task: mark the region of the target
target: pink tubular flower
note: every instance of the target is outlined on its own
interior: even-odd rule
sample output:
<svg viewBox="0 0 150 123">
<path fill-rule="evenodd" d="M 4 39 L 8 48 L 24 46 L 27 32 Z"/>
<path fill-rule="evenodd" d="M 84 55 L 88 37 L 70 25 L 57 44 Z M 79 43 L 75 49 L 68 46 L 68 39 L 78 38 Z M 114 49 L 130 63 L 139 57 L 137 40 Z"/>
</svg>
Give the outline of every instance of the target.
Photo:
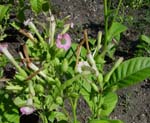
<svg viewBox="0 0 150 123">
<path fill-rule="evenodd" d="M 2 52 L 11 62 L 12 60 L 14 64 L 14 58 L 13 57 L 8 50 L 8 44 L 6 43 L 0 43 L 0 52 Z"/>
<path fill-rule="evenodd" d="M 0 43 L 0 52 L 2 52 L 12 63 L 18 70 L 22 75 L 26 76 L 26 75 L 25 71 L 21 68 L 15 60 L 14 58 L 8 50 L 8 44 L 6 43 Z"/>
<path fill-rule="evenodd" d="M 33 107 L 27 106 L 23 106 L 25 107 L 21 107 L 20 110 L 21 114 L 24 115 L 28 115 L 32 114 L 35 110 Z"/>
<path fill-rule="evenodd" d="M 71 46 L 71 38 L 69 34 L 65 33 L 66 34 L 58 34 L 56 42 L 56 46 L 59 48 L 62 48 L 67 51 Z"/>
</svg>

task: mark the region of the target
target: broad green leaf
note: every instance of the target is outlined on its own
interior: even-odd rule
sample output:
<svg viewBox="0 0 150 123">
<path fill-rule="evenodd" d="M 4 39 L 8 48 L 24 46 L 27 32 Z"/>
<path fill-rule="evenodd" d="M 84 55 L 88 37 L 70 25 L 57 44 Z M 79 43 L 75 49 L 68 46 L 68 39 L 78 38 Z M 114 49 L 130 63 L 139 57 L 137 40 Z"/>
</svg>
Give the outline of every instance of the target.
<svg viewBox="0 0 150 123">
<path fill-rule="evenodd" d="M 8 13 L 9 6 L 0 5 L 0 22 L 1 22 L 3 18 L 4 20 L 4 16 L 5 18 L 7 11 Z"/>
<path fill-rule="evenodd" d="M 123 62 L 114 72 L 110 78 L 109 85 L 111 87 L 117 85 L 119 89 L 120 88 L 132 85 L 137 83 L 149 77 L 150 77 L 150 58 L 148 57 L 136 57 L 138 58 L 134 58 Z"/>
<path fill-rule="evenodd" d="M 90 40 L 89 38 L 89 42 L 93 47 L 95 45 L 96 41 L 96 40 L 91 38 Z"/>
<path fill-rule="evenodd" d="M 22 106 L 26 104 L 26 101 L 21 99 L 19 96 L 15 98 L 14 101 L 13 101 L 16 106 Z"/>
<path fill-rule="evenodd" d="M 123 121 L 119 120 L 107 120 L 111 123 L 123 123 Z"/>
<path fill-rule="evenodd" d="M 113 42 L 118 44 L 119 42 L 117 41 L 120 41 L 120 36 L 121 38 L 120 34 L 119 34 L 114 37 L 115 41 L 114 39 L 115 42 Z"/>
<path fill-rule="evenodd" d="M 56 112 L 58 111 L 54 112 L 55 117 L 57 120 L 58 121 L 63 120 L 67 120 L 67 117 L 65 116 L 66 115 L 61 112 Z"/>
<path fill-rule="evenodd" d="M 40 116 L 41 121 L 43 121 L 43 123 L 48 123 L 48 120 L 45 114 L 43 113 L 39 113 L 39 118 Z"/>
<path fill-rule="evenodd" d="M 80 74 L 78 74 L 72 78 L 66 81 L 65 82 L 62 86 L 62 88 L 61 86 L 62 90 L 66 89 L 67 87 L 72 86 L 73 82 L 80 79 L 82 76 L 85 76 L 85 73 L 87 77 L 89 74 L 88 72 L 83 72 Z"/>
<path fill-rule="evenodd" d="M 97 119 L 89 121 L 89 123 L 111 123 L 109 121 L 105 120 L 95 120 Z"/>
<path fill-rule="evenodd" d="M 43 11 L 48 11 L 50 8 L 50 2 L 46 2 L 44 3 L 43 3 L 42 7 Z"/>
<path fill-rule="evenodd" d="M 114 54 L 116 50 L 115 44 L 111 43 L 109 43 L 108 48 L 108 56 L 113 59 L 114 58 Z"/>
<path fill-rule="evenodd" d="M 104 116 L 109 116 L 111 112 L 112 112 L 115 107 L 118 100 L 117 94 L 115 93 L 109 92 L 111 93 L 109 93 L 105 95 L 104 94 L 103 101 L 104 99 L 102 106 L 101 113 L 100 114 L 103 118 L 103 116 L 106 117 Z"/>
<path fill-rule="evenodd" d="M 17 15 L 17 19 L 19 19 L 22 23 L 25 19 L 25 13 L 24 15 L 25 8 L 22 8 L 18 10 Z"/>
<path fill-rule="evenodd" d="M 150 44 L 150 37 L 149 37 L 145 35 L 141 35 L 140 38 L 140 39 L 148 44 Z"/>
<path fill-rule="evenodd" d="M 49 121 L 54 122 L 55 119 L 57 119 L 57 121 L 61 121 L 62 120 L 66 121 L 67 119 L 67 117 L 65 116 L 66 115 L 61 112 L 54 111 L 49 115 L 48 119 Z"/>
<path fill-rule="evenodd" d="M 19 123 L 19 114 L 15 113 L 9 114 L 5 112 L 4 116 L 7 120 L 9 123 Z"/>
<path fill-rule="evenodd" d="M 91 94 L 90 96 L 91 92 L 91 87 L 90 83 L 89 83 L 85 81 L 82 83 L 82 89 L 80 91 L 81 94 L 85 100 L 89 107 L 92 112 L 93 110 L 94 106 L 93 108 L 94 105 L 91 99 Z"/>
<path fill-rule="evenodd" d="M 97 120 L 99 119 L 95 120 L 97 119 L 89 121 L 89 123 L 124 123 L 120 120 Z"/>
<path fill-rule="evenodd" d="M 117 36 L 121 33 L 127 30 L 127 27 L 123 25 L 122 24 L 117 22 L 113 22 L 111 26 L 108 31 L 107 40 L 107 41 L 111 41 L 112 39 L 113 38 Z"/>
<path fill-rule="evenodd" d="M 33 11 L 34 12 L 38 14 L 42 9 L 42 6 L 43 0 L 30 0 L 31 7 Z"/>
</svg>

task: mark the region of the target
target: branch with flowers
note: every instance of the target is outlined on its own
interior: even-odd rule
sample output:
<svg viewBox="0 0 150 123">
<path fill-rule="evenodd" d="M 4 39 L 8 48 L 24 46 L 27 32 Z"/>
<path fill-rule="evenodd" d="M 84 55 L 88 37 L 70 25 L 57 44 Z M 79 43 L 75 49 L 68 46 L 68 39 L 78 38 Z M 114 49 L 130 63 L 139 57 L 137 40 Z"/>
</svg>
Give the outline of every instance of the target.
<svg viewBox="0 0 150 123">
<path fill-rule="evenodd" d="M 22 46 L 22 49 L 18 53 L 21 58 L 17 59 L 11 54 L 7 43 L 0 42 L 0 52 L 4 54 L 9 62 L 13 64 L 16 69 L 16 72 L 14 77 L 10 79 L 5 78 L 5 86 L 1 89 L 0 94 L 2 97 L 2 102 L 0 105 L 0 122 L 7 122 L 16 123 L 31 122 L 33 117 L 36 117 L 35 122 L 51 123 L 55 122 L 60 123 L 62 122 L 67 123 L 79 123 L 77 116 L 78 101 L 81 97 L 85 100 L 91 112 L 87 122 L 92 123 L 124 123 L 120 120 L 109 119 L 109 116 L 116 106 L 118 99 L 116 92 L 119 89 L 132 85 L 149 77 L 150 67 L 150 57 L 139 57 L 123 61 L 122 57 L 115 60 L 111 69 L 106 71 L 105 68 L 107 66 L 105 57 L 115 58 L 111 49 L 115 47 L 114 41 L 119 34 L 126 30 L 126 27 L 114 19 L 109 27 L 109 22 L 107 0 L 104 0 L 105 30 L 104 37 L 99 30 L 97 39 L 93 43 L 93 40 L 88 38 L 88 30 L 83 30 L 83 39 L 78 43 L 74 42 L 70 35 L 69 29 L 74 27 L 72 23 L 63 24 L 62 31 L 58 26 L 57 20 L 51 12 L 50 10 L 46 11 L 42 11 L 44 14 L 47 22 L 43 24 L 34 19 L 27 19 L 23 25 L 29 27 L 27 31 L 18 26 L 16 22 L 9 24 L 20 33 L 27 38 Z M 38 2 L 38 0 L 31 0 L 31 8 L 37 15 L 39 11 L 32 2 Z M 41 34 L 38 28 L 39 24 L 42 28 L 42 32 Z M 12 108 L 8 110 L 7 106 Z M 67 109 L 71 109 L 72 113 Z M 118 12 L 119 6 L 117 10 Z"/>
</svg>

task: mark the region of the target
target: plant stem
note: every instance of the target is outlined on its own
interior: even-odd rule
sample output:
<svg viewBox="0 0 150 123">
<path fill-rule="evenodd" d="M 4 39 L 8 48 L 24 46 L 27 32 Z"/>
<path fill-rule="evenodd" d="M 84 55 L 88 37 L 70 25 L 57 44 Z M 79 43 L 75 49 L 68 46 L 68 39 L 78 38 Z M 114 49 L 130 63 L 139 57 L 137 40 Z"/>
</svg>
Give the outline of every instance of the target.
<svg viewBox="0 0 150 123">
<path fill-rule="evenodd" d="M 56 25 L 55 19 L 50 10 L 49 9 L 50 17 L 50 21 L 49 34 L 50 38 L 49 39 L 49 43 L 52 47 L 54 44 L 54 37 L 55 33 Z"/>
<path fill-rule="evenodd" d="M 83 76 L 91 74 L 91 72 L 82 72 L 82 73 L 75 76 L 65 82 L 62 86 L 62 90 L 63 90 L 67 87 L 71 85 L 72 85 L 73 81 L 77 80 L 78 79 Z"/>
<path fill-rule="evenodd" d="M 101 54 L 102 57 L 104 58 L 107 51 L 107 45 L 108 41 L 107 43 L 108 29 L 108 13 L 107 0 L 104 0 L 104 19 L 105 23 L 104 21 L 105 27 L 104 32 L 105 30 L 104 43 L 103 52 Z"/>
<path fill-rule="evenodd" d="M 119 0 L 119 3 L 116 10 L 115 14 L 113 18 L 113 22 L 112 20 L 113 23 L 115 19 L 118 14 L 122 1 L 123 0 Z"/>
<path fill-rule="evenodd" d="M 30 21 L 28 25 L 29 25 L 30 28 L 34 31 L 41 43 L 45 44 L 45 42 L 43 38 L 36 27 L 32 21 Z"/>
<path fill-rule="evenodd" d="M 77 97 L 73 100 L 74 99 L 70 98 L 70 102 L 72 107 L 73 117 L 74 121 L 73 119 L 73 123 L 77 123 L 77 120 L 76 111 L 78 98 Z"/>
<path fill-rule="evenodd" d="M 68 118 L 68 121 L 71 122 L 71 118 L 69 114 L 65 108 L 65 105 L 63 103 L 62 109 L 64 113 Z"/>
<path fill-rule="evenodd" d="M 116 62 L 109 72 L 105 75 L 104 80 L 104 82 L 108 82 L 110 78 L 113 73 L 117 68 L 123 61 L 123 57 L 120 57 Z"/>
<path fill-rule="evenodd" d="M 91 53 L 89 46 L 88 39 L 87 29 L 85 29 L 84 32 L 84 39 L 86 44 L 87 54 Z"/>
<path fill-rule="evenodd" d="M 102 32 L 100 30 L 98 33 L 98 37 L 97 48 L 98 52 L 99 51 L 101 47 L 102 36 Z"/>
<path fill-rule="evenodd" d="M 27 75 L 25 71 L 21 68 L 15 60 L 14 58 L 8 50 L 7 48 L 3 48 L 3 51 L 2 51 L 4 54 L 11 62 L 21 74 L 23 77 L 26 77 Z"/>
<path fill-rule="evenodd" d="M 107 37 L 108 33 L 107 35 L 108 31 L 108 12 L 107 8 L 108 10 L 107 5 L 107 0 L 104 0 L 104 11 L 105 25 L 105 31 L 104 44 L 104 51 L 106 49 L 107 45 Z"/>
<path fill-rule="evenodd" d="M 105 59 L 105 56 L 107 52 L 107 49 L 108 45 L 107 47 L 108 43 L 107 37 L 108 35 L 108 1 L 106 0 L 104 0 L 104 22 L 105 26 L 104 31 L 104 37 L 103 50 L 101 54 L 100 55 L 102 59 Z M 102 69 L 103 71 L 104 64 L 102 64 Z"/>
<path fill-rule="evenodd" d="M 28 83 L 29 89 L 31 96 L 31 97 L 35 96 L 35 91 L 34 90 L 32 81 L 30 80 Z"/>
<path fill-rule="evenodd" d="M 99 102 L 97 107 L 97 111 L 96 115 L 97 113 L 97 118 L 100 118 L 101 117 L 101 113 L 102 109 L 101 107 L 104 101 L 104 98 L 103 100 L 102 95 L 99 95 L 98 98 Z"/>
</svg>

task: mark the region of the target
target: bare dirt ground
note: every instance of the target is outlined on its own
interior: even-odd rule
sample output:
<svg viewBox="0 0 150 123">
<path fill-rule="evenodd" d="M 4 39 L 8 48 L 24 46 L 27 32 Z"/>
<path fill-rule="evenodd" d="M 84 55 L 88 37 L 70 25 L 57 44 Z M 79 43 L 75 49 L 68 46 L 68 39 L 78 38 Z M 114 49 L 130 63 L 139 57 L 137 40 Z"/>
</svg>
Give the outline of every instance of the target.
<svg viewBox="0 0 150 123">
<path fill-rule="evenodd" d="M 103 1 L 101 0 L 52 0 L 53 10 L 53 11 L 58 18 L 62 18 L 69 15 L 71 16 L 71 21 L 75 24 L 76 32 L 73 40 L 78 40 L 77 36 L 78 37 L 81 38 L 82 30 L 84 28 L 88 28 L 89 32 L 89 36 L 94 37 L 96 37 L 97 32 L 104 29 L 103 7 Z M 120 119 L 124 121 L 126 123 L 150 123 L 150 80 L 145 80 L 145 81 L 141 83 L 131 87 L 123 89 L 119 91 L 118 90 L 119 100 L 117 107 L 113 113 L 111 115 L 112 118 Z M 130 14 L 134 18 L 131 25 L 130 24 L 126 25 L 130 28 L 128 30 L 124 35 L 124 37 L 121 42 L 118 49 L 124 57 L 128 58 L 133 56 L 134 47 L 133 46 L 134 42 L 138 40 L 139 35 L 144 33 L 145 34 L 150 35 L 150 29 L 146 22 L 144 21 L 143 17 L 145 16 L 145 12 L 150 8 L 143 8 L 139 10 L 131 10 L 126 14 Z M 87 106 L 83 100 L 79 101 L 78 109 L 77 113 L 79 118 L 82 123 L 85 123 L 88 116 L 90 112 L 88 111 Z M 84 110 L 82 109 L 87 109 L 87 110 L 82 111 Z M 140 24 L 141 21 L 141 26 Z"/>
</svg>

